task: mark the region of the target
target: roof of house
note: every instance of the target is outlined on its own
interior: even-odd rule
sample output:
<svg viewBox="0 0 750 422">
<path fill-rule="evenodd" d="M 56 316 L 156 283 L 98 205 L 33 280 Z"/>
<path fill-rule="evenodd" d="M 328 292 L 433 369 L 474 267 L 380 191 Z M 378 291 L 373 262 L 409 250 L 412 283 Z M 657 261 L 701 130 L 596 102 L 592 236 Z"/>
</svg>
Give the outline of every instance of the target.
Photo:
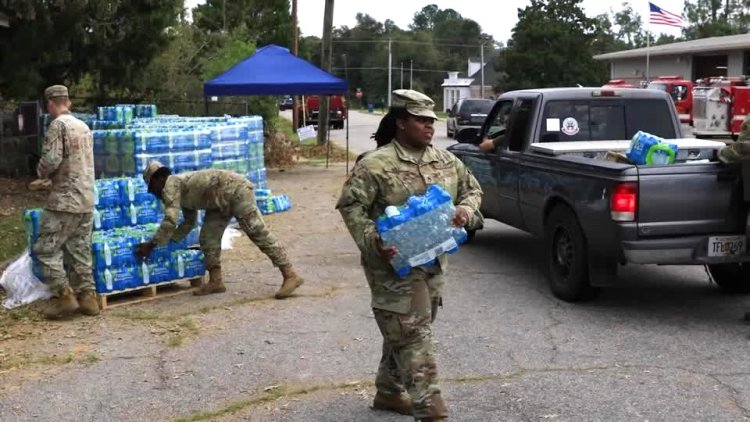
<svg viewBox="0 0 750 422">
<path fill-rule="evenodd" d="M 485 63 L 484 76 L 484 85 L 493 85 L 497 78 L 497 74 L 494 65 L 493 61 Z M 481 67 L 479 70 L 469 77 L 475 80 L 470 84 L 473 86 L 482 86 L 481 75 Z"/>
<path fill-rule="evenodd" d="M 445 87 L 468 87 L 472 85 L 473 83 L 473 79 L 469 78 L 463 78 L 459 77 L 458 79 L 445 79 L 442 85 L 440 86 Z"/>
<path fill-rule="evenodd" d="M 645 57 L 648 50 L 650 56 L 659 56 L 700 53 L 722 51 L 741 50 L 750 48 L 750 33 L 744 34 L 716 37 L 713 37 L 687 41 L 653 46 L 649 48 L 640 48 L 602 54 L 594 56 L 594 59 L 601 60 L 607 60 Z"/>
</svg>

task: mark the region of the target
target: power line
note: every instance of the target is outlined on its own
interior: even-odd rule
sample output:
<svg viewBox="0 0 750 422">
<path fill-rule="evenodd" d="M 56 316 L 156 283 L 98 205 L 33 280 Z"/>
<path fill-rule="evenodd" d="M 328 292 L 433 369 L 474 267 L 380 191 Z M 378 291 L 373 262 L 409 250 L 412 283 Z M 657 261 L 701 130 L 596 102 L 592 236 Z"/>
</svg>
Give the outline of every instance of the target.
<svg viewBox="0 0 750 422">
<path fill-rule="evenodd" d="M 484 43 L 470 44 L 463 44 L 445 43 L 431 42 L 415 41 L 402 40 L 398 41 L 393 41 L 393 43 L 398 44 L 426 45 L 442 46 L 451 47 L 455 47 L 476 48 L 482 45 Z M 380 43 L 387 43 L 388 40 L 374 40 L 334 40 L 333 43 L 338 44 L 344 44 L 367 43 L 373 44 Z"/>
<path fill-rule="evenodd" d="M 351 70 L 383 70 L 387 71 L 389 67 L 347 67 L 346 69 Z M 456 70 L 448 70 L 426 69 L 422 69 L 414 68 L 413 71 L 416 72 L 427 72 L 442 73 L 453 72 Z M 342 70 L 346 70 L 342 67 L 334 67 L 331 69 L 339 71 Z"/>
</svg>

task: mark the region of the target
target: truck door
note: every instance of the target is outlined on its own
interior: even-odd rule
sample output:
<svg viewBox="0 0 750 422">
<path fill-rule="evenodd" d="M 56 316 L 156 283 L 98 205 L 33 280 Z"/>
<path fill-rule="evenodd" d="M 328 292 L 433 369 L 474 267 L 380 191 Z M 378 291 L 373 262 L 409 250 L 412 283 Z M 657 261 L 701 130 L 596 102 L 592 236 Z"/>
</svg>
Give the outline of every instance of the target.
<svg viewBox="0 0 750 422">
<path fill-rule="evenodd" d="M 519 163 L 520 155 L 529 138 L 537 96 L 531 97 L 520 97 L 515 100 L 504 139 L 505 143 L 498 148 L 495 154 L 491 154 L 491 161 L 493 177 L 496 182 L 496 209 L 499 215 L 499 220 L 517 228 L 524 229 L 524 222 L 521 211 L 519 193 Z M 498 114 L 487 118 L 498 124 L 503 120 L 502 109 L 496 108 Z"/>
</svg>

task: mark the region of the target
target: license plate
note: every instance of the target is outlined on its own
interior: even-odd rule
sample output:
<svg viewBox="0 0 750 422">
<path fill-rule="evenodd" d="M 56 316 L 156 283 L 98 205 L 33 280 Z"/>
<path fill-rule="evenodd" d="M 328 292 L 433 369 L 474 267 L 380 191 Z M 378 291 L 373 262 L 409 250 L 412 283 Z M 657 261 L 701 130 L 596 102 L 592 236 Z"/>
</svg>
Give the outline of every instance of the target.
<svg viewBox="0 0 750 422">
<path fill-rule="evenodd" d="M 746 236 L 724 236 L 720 237 L 709 237 L 708 242 L 708 257 L 720 257 L 741 255 L 745 254 L 747 240 Z"/>
</svg>

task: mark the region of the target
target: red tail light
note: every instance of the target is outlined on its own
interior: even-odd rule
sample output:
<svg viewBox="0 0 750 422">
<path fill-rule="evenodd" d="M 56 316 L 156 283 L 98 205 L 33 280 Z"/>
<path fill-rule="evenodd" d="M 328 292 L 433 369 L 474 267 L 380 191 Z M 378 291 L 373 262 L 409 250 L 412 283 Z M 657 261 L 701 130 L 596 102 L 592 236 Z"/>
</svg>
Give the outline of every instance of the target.
<svg viewBox="0 0 750 422">
<path fill-rule="evenodd" d="M 638 187 L 636 183 L 620 183 L 615 186 L 610 199 L 611 217 L 614 221 L 626 222 L 635 220 L 637 209 L 637 195 Z"/>
</svg>

